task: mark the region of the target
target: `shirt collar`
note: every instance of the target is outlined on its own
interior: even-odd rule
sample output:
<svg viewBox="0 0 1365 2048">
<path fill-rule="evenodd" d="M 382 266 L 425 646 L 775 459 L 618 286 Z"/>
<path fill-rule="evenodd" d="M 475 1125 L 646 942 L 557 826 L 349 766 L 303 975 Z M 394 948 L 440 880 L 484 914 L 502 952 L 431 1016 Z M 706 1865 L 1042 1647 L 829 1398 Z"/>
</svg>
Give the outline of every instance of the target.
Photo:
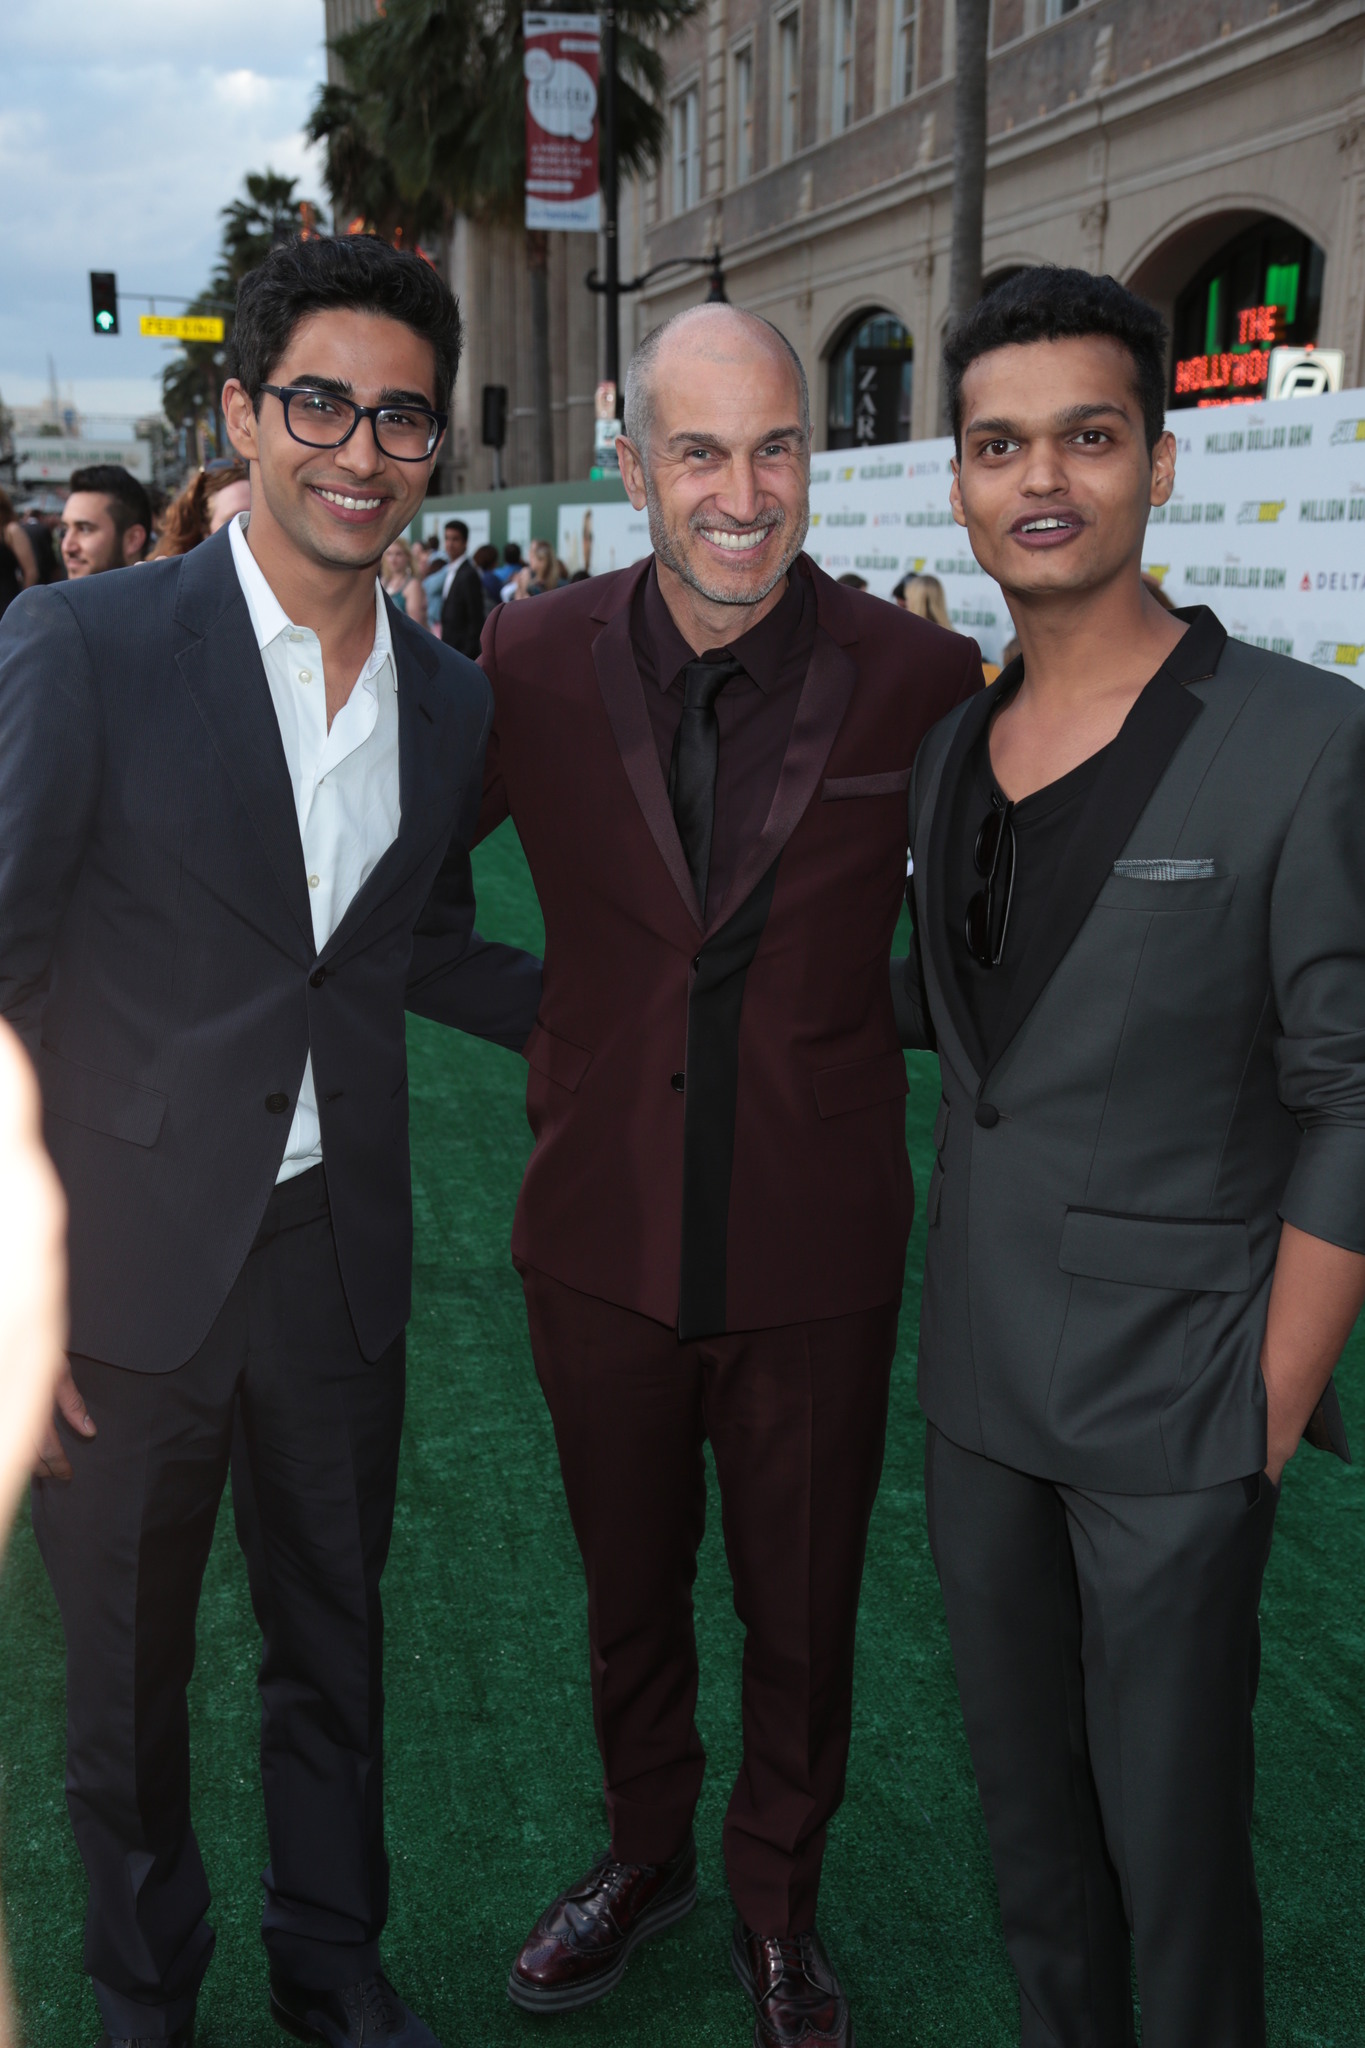
<svg viewBox="0 0 1365 2048">
<path fill-rule="evenodd" d="M 1225 627 L 1209 607 L 1174 608 L 1174 613 L 1188 628 L 1157 672 L 1182 686 L 1211 678 L 1217 669 L 1228 637 Z M 1013 695 L 1023 680 L 1024 665 L 1021 654 L 1005 666 L 992 687 L 992 717 Z"/>
<path fill-rule="evenodd" d="M 778 686 L 787 649 L 802 620 L 808 581 L 794 570 L 789 572 L 786 592 L 769 614 L 721 651 L 741 663 L 746 675 L 767 695 Z M 666 692 L 672 688 L 684 667 L 699 658 L 686 642 L 673 619 L 659 585 L 656 565 L 652 562 L 644 583 L 644 623 L 655 657 L 655 677 L 658 687 Z"/>
<path fill-rule="evenodd" d="M 230 542 L 234 564 L 247 606 L 258 647 L 262 652 L 283 634 L 298 630 L 285 612 L 249 547 L 246 536 L 247 513 L 238 513 L 230 523 Z M 363 684 L 373 678 L 393 654 L 391 626 L 381 584 L 375 579 L 376 611 L 374 644 L 357 680 Z"/>
</svg>

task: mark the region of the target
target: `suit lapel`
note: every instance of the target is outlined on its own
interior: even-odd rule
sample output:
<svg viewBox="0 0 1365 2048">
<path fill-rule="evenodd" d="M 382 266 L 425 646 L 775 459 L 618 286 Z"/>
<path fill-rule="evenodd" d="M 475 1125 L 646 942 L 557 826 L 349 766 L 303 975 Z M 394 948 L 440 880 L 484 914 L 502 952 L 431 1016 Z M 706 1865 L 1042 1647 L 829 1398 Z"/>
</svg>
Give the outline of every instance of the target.
<svg viewBox="0 0 1365 2048">
<path fill-rule="evenodd" d="M 952 1025 L 968 1061 L 979 1076 L 985 1071 L 985 1053 L 964 993 L 955 950 L 961 935 L 950 929 L 948 902 L 948 873 L 955 851 L 949 844 L 956 794 L 967 760 L 994 710 L 1003 701 L 996 689 L 980 691 L 968 699 L 942 757 L 925 831 L 924 873 L 918 877 L 920 899 L 924 906 L 924 927 L 920 932 L 921 947 L 927 949 Z"/>
<path fill-rule="evenodd" d="M 1151 680 L 1133 705 L 1094 782 L 1045 903 L 1033 943 L 1021 960 L 1001 1019 L 996 1042 L 987 1048 L 987 1066 L 993 1068 L 1018 1032 L 1072 944 L 1184 736 L 1203 709 L 1201 701 L 1178 681 L 1167 665 Z"/>
<path fill-rule="evenodd" d="M 227 528 L 184 559 L 176 619 L 195 637 L 176 654 L 180 671 L 215 748 L 255 828 L 291 914 L 313 951 L 312 919 L 295 800 L 274 707 L 250 617 L 232 561 Z"/>
<path fill-rule="evenodd" d="M 605 709 L 634 795 L 669 874 L 699 932 L 704 925 L 670 804 L 630 636 L 630 602 L 638 577 L 628 581 L 623 598 L 592 643 L 593 660 Z"/>
<path fill-rule="evenodd" d="M 853 656 L 821 625 L 819 626 L 769 813 L 758 839 L 741 860 L 728 890 L 707 918 L 707 934 L 718 930 L 741 906 L 782 851 L 815 794 L 857 680 Z"/>
</svg>

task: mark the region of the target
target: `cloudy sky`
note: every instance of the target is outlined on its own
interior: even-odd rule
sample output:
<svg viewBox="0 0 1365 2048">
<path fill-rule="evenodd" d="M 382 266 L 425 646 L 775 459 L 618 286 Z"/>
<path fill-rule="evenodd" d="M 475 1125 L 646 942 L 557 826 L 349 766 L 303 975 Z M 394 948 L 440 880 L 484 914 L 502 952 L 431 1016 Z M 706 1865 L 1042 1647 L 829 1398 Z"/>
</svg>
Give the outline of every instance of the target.
<svg viewBox="0 0 1365 2048">
<path fill-rule="evenodd" d="M 37 403 L 46 392 L 51 355 L 64 401 L 69 386 L 82 409 L 126 415 L 155 409 L 168 344 L 141 339 L 135 328 L 144 306 L 125 301 L 118 338 L 98 337 L 91 329 L 88 271 L 115 270 L 121 290 L 193 294 L 205 284 L 218 241 L 219 209 L 238 193 L 245 172 L 268 167 L 301 178 L 301 195 L 325 200 L 318 166 L 305 150 L 300 132 L 324 69 L 324 0 L 64 0 L 4 8 L 4 64 L 0 82 L 0 188 L 5 194 L 0 252 L 0 395 L 11 404 Z"/>
</svg>

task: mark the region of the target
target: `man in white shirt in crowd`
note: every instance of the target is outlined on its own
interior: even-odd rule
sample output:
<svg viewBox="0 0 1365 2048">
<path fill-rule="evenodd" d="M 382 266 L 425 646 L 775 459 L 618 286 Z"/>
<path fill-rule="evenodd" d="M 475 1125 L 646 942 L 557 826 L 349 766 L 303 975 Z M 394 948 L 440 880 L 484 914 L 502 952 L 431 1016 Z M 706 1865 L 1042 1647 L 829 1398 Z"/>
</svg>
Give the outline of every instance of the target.
<svg viewBox="0 0 1365 2048">
<path fill-rule="evenodd" d="M 443 535 L 447 564 L 442 584 L 441 625 L 443 640 L 471 659 L 478 657 L 486 608 L 482 583 L 478 571 L 468 553 L 469 528 L 461 519 L 446 522 Z"/>
<path fill-rule="evenodd" d="M 23 594 L 0 626 L 0 1007 L 36 1060 L 51 1151 L 70 1204 L 71 1356 L 34 1486 L 33 1521 L 67 1633 L 69 1810 L 89 1881 L 85 1957 L 110 2047 L 188 2043 L 213 1943 L 207 1881 L 191 1825 L 187 1698 L 199 1591 L 227 1469 L 261 1634 L 262 1773 L 270 1849 L 263 1922 L 273 2015 L 292 2034 L 336 2048 L 436 2048 L 436 2038 L 387 1981 L 379 1952 L 389 1895 L 383 1812 L 381 1576 L 392 1531 L 412 1268 L 404 1006 L 520 1050 L 536 1018 L 540 963 L 477 936 L 468 856 L 492 703 L 483 675 L 385 603 L 375 566 L 420 506 L 444 428 L 460 347 L 459 311 L 436 271 L 370 236 L 281 244 L 242 284 L 223 411 L 251 475 L 251 511 L 184 558 Z"/>
</svg>

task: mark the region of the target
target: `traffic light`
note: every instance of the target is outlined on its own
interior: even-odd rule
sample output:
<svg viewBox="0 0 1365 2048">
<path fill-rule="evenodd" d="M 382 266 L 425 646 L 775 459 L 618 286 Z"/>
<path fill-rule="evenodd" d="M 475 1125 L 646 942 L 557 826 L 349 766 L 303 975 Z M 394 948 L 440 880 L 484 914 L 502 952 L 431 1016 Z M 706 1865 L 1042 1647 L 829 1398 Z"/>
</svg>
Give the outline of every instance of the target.
<svg viewBox="0 0 1365 2048">
<path fill-rule="evenodd" d="M 508 407 L 508 387 L 496 385 L 484 385 L 482 389 L 482 446 L 500 450 L 505 444 Z"/>
<path fill-rule="evenodd" d="M 90 272 L 92 319 L 94 331 L 99 334 L 116 335 L 119 331 L 116 273 Z"/>
</svg>

